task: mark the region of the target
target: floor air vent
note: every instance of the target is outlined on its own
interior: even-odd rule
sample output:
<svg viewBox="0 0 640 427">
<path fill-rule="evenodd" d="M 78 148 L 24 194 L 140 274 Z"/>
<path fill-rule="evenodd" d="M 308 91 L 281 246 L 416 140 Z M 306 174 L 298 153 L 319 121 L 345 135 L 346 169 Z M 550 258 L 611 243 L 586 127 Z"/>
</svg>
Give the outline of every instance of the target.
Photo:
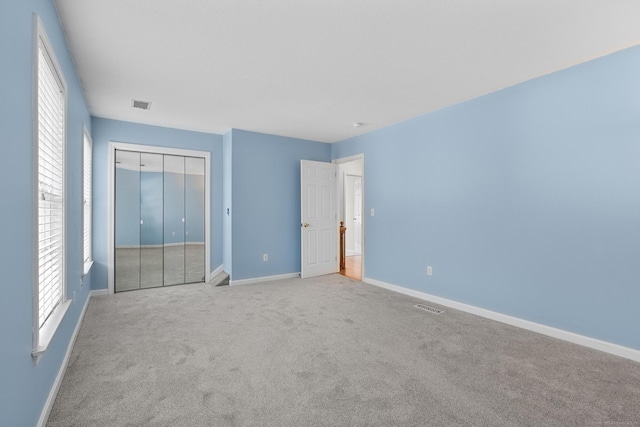
<svg viewBox="0 0 640 427">
<path fill-rule="evenodd" d="M 428 306 L 421 304 L 416 304 L 415 307 L 416 307 L 425 311 L 427 311 L 436 314 L 440 314 L 444 313 L 444 311 L 439 309 Z"/>
</svg>

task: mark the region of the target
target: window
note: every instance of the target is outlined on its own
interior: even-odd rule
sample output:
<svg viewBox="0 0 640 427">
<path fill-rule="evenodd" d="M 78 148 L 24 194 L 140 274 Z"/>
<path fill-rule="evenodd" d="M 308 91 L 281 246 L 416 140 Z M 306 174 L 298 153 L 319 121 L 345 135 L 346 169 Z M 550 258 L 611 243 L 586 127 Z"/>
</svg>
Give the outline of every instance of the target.
<svg viewBox="0 0 640 427">
<path fill-rule="evenodd" d="M 34 320 L 37 326 L 37 331 L 34 335 L 34 355 L 39 355 L 46 349 L 68 306 L 65 293 L 65 236 L 65 203 L 66 89 L 64 81 L 41 23 L 38 19 L 36 25 L 37 45 L 36 60 L 37 74 L 35 82 L 36 109 L 34 114 L 36 121 L 35 128 L 37 188 L 37 229 L 35 245 L 37 245 L 36 283 L 34 287 Z"/>
<path fill-rule="evenodd" d="M 88 274 L 90 268 L 92 263 L 92 142 L 89 134 L 85 127 L 83 139 L 83 255 L 84 275 Z"/>
</svg>

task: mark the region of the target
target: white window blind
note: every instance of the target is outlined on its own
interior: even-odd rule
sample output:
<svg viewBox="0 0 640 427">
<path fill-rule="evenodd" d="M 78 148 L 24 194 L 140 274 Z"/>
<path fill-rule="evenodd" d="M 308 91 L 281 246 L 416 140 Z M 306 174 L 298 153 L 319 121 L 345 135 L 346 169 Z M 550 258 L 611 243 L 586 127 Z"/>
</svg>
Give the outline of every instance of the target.
<svg viewBox="0 0 640 427">
<path fill-rule="evenodd" d="M 92 142 L 85 129 L 84 137 L 83 152 L 83 224 L 84 228 L 83 233 L 83 263 L 89 263 L 92 259 L 92 241 L 91 237 L 92 231 Z"/>
<path fill-rule="evenodd" d="M 64 201 L 65 115 L 65 93 L 63 84 L 43 43 L 39 39 L 38 58 L 37 103 L 38 125 L 38 319 L 39 327 L 43 326 L 58 304 L 62 303 L 64 296 L 65 228 Z"/>
</svg>

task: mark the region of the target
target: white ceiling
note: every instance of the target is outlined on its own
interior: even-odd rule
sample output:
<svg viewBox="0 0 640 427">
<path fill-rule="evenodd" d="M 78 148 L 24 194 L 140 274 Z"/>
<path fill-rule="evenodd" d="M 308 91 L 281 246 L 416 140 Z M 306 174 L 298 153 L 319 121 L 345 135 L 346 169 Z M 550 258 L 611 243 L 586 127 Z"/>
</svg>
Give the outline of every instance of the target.
<svg viewBox="0 0 640 427">
<path fill-rule="evenodd" d="M 54 0 L 93 116 L 222 134 L 233 128 L 328 142 L 334 142 L 414 117 L 640 43 L 640 0 L 212 0 Z M 132 99 L 153 102 L 149 112 L 130 107 Z M 354 129 L 353 122 L 365 124 Z"/>
</svg>

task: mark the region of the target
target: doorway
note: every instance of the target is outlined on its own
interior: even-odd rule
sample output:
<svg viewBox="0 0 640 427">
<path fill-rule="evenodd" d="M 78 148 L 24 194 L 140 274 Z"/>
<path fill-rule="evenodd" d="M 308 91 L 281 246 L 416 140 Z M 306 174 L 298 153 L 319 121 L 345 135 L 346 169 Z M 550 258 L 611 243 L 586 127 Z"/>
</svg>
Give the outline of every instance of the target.
<svg viewBox="0 0 640 427">
<path fill-rule="evenodd" d="M 338 211 L 339 221 L 343 221 L 346 228 L 345 237 L 345 268 L 342 274 L 356 280 L 363 280 L 364 276 L 364 161 L 364 154 L 336 160 L 338 170 L 337 174 L 338 180 L 337 184 L 338 192 Z"/>
<path fill-rule="evenodd" d="M 209 206 L 209 153 L 116 143 L 110 143 L 110 198 L 109 289 L 111 293 L 147 288 L 208 281 L 210 277 Z"/>
</svg>

